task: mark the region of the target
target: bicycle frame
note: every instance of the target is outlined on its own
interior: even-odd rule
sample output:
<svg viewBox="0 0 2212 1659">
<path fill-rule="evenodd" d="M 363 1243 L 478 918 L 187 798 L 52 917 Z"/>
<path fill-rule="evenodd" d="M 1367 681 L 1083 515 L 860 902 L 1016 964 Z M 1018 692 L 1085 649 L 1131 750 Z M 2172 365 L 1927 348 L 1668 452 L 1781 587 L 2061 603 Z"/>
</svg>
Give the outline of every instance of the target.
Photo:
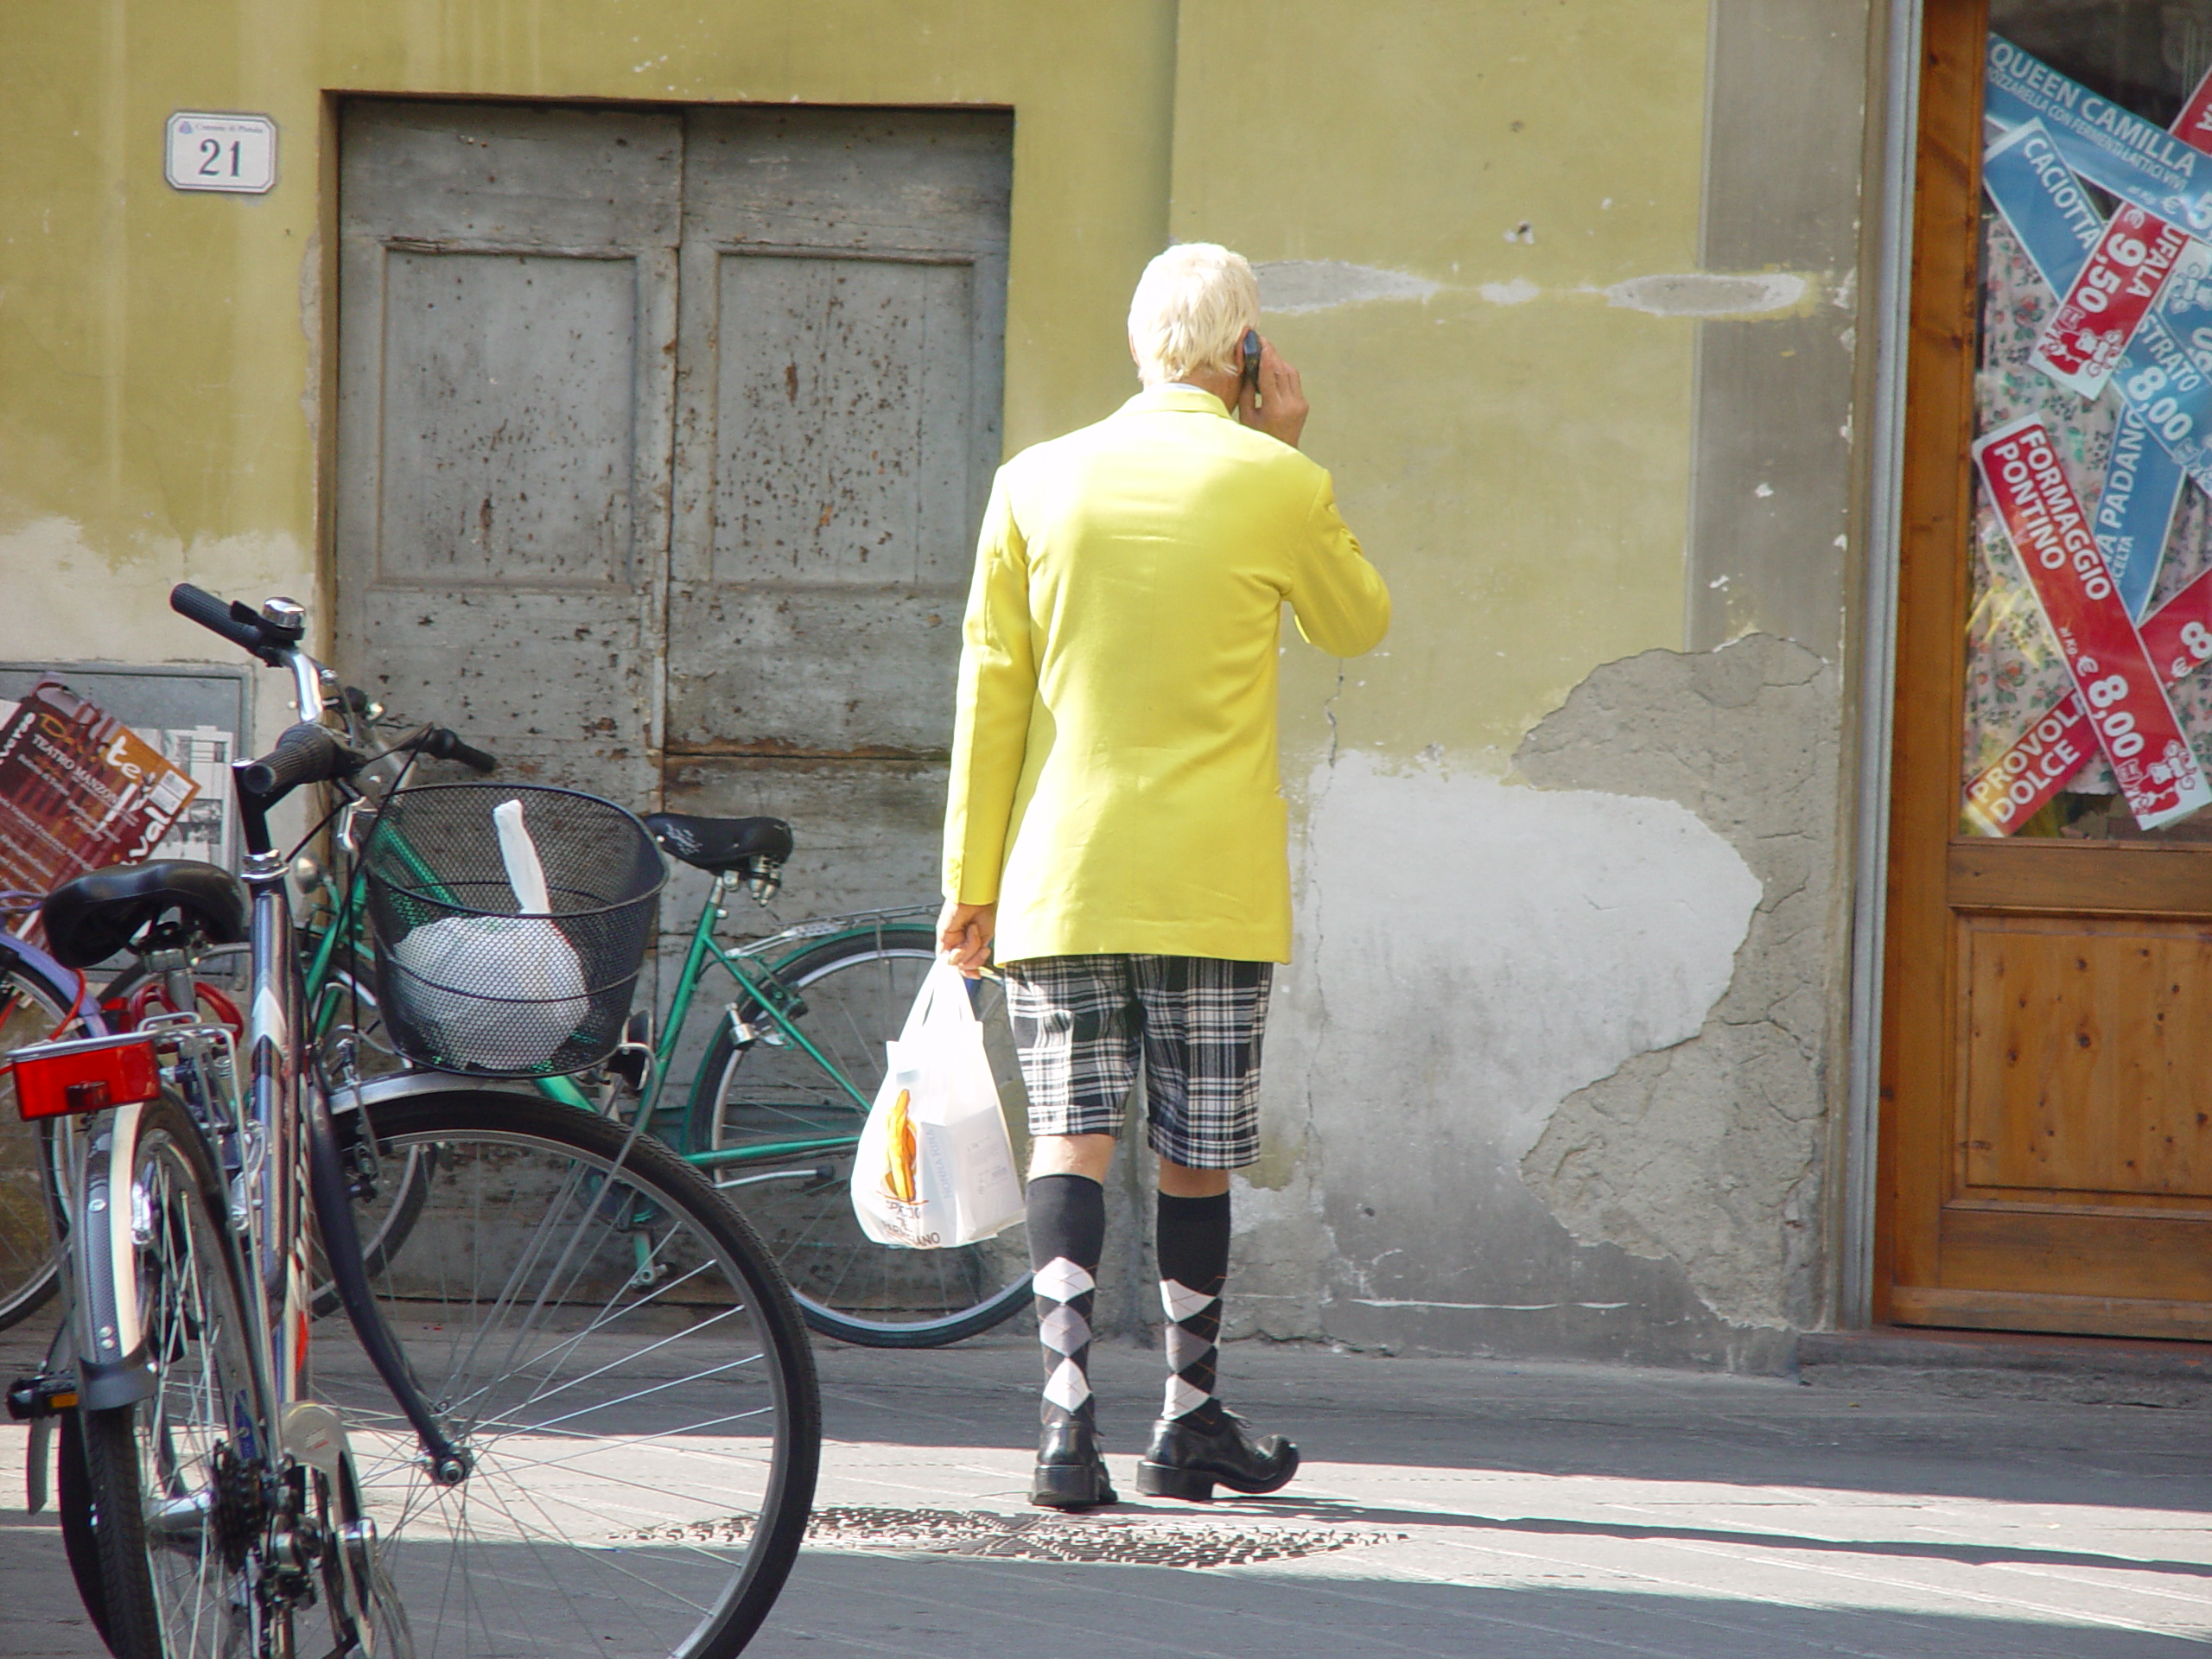
<svg viewBox="0 0 2212 1659">
<path fill-rule="evenodd" d="M 873 1103 L 820 1050 L 789 1010 L 795 994 L 779 976 L 779 968 L 823 941 L 877 931 L 893 918 L 927 914 L 925 906 L 836 917 L 788 928 L 750 944 L 726 950 L 714 936 L 715 924 L 728 914 L 722 903 L 734 878 L 717 874 L 696 920 L 654 1054 L 652 1074 L 638 1110 L 650 1130 L 690 1007 L 711 961 L 734 980 L 741 997 L 751 1001 L 746 1014 L 765 1016 L 777 1040 L 805 1052 L 841 1087 L 861 1119 Z M 688 1098 L 675 1135 L 664 1134 L 691 1165 L 702 1167 L 779 1160 L 849 1147 L 858 1139 L 858 1121 L 851 1135 L 812 1137 L 723 1150 L 694 1148 Z M 739 1003 L 729 1010 L 741 1041 L 762 1040 L 759 1027 L 741 1018 Z M 766 957 L 786 944 L 797 946 L 770 963 Z"/>
<path fill-rule="evenodd" d="M 645 1129 L 666 1140 L 692 1165 L 708 1169 L 733 1164 L 775 1162 L 853 1147 L 871 1102 L 818 1047 L 790 1010 L 794 994 L 779 976 L 782 966 L 826 940 L 878 932 L 887 923 L 926 916 L 930 907 L 918 906 L 860 912 L 800 924 L 745 945 L 727 947 L 715 937 L 715 924 L 728 916 L 724 902 L 738 878 L 717 874 L 698 913 L 640 1092 L 636 1116 Z M 662 1109 L 677 1046 L 700 989 L 715 966 L 728 976 L 737 992 L 729 1016 L 747 1015 L 741 1039 L 775 1041 L 808 1054 L 848 1098 L 856 1116 L 851 1133 L 809 1137 L 721 1150 L 696 1147 L 688 1097 L 672 1124 Z M 327 1034 L 335 1014 L 321 990 L 333 981 L 346 931 L 340 919 L 361 910 L 363 879 L 356 873 L 317 944 L 306 976 L 305 1005 L 315 1010 L 317 1039 Z M 531 1086 L 543 1096 L 566 1106 L 596 1113 L 602 1109 L 569 1077 L 533 1079 Z"/>
<path fill-rule="evenodd" d="M 245 1211 L 264 1308 L 274 1311 L 264 1327 L 279 1334 L 271 1380 L 271 1405 L 282 1414 L 300 1401 L 308 1342 L 308 1197 L 312 1197 L 330 1276 L 367 1357 L 417 1434 L 435 1478 L 448 1484 L 466 1478 L 468 1464 L 423 1395 L 374 1300 L 365 1267 L 329 1105 L 312 1067 L 301 1064 L 308 1035 L 302 1030 L 302 982 L 285 879 L 285 860 L 272 847 L 264 806 L 239 791 L 245 849 L 241 871 L 252 904 L 245 1135 L 261 1137 L 257 1158 L 248 1156 Z"/>
</svg>

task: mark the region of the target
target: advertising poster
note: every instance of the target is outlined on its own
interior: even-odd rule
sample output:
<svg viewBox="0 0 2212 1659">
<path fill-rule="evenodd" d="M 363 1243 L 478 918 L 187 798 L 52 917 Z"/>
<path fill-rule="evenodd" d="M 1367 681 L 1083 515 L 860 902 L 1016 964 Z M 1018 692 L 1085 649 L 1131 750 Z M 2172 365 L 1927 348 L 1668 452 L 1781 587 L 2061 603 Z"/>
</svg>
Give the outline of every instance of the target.
<svg viewBox="0 0 2212 1659">
<path fill-rule="evenodd" d="M 199 793 L 200 783 L 156 748 L 53 677 L 40 681 L 0 727 L 0 888 L 43 893 L 73 876 L 103 866 L 145 861 Z"/>
<path fill-rule="evenodd" d="M 2189 816 L 2212 801 L 2212 793 L 2157 671 L 2097 549 L 2088 517 L 2066 478 L 2050 432 L 2040 420 L 2031 416 L 1993 431 L 1974 444 L 1974 461 L 2084 708 L 2085 723 L 2094 733 L 2138 823 L 2147 830 Z"/>
<path fill-rule="evenodd" d="M 1976 432 L 1962 760 L 1962 829 L 1992 836 L 2212 840 L 2205 757 L 2212 753 L 2212 71 L 2206 73 L 2171 125 L 2160 126 L 1995 34 L 1988 39 Z"/>
</svg>

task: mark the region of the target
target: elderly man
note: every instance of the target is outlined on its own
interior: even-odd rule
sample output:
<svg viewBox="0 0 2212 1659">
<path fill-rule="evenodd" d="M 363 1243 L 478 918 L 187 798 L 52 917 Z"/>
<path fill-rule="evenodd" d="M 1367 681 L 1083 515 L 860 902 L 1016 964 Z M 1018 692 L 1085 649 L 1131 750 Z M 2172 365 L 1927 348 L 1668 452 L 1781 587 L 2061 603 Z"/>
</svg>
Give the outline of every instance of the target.
<svg viewBox="0 0 2212 1659">
<path fill-rule="evenodd" d="M 1166 1405 L 1136 1478 L 1143 1494 L 1208 1500 L 1217 1483 L 1245 1494 L 1278 1491 L 1297 1469 L 1297 1449 L 1225 1411 L 1215 1395 L 1216 1357 L 1230 1238 L 1229 1172 L 1256 1160 L 1260 1051 L 1274 963 L 1288 960 L 1290 929 L 1286 817 L 1278 772 L 1276 705 L 1281 607 L 1287 601 L 1306 640 L 1337 657 L 1364 653 L 1383 637 L 1390 611 L 1386 587 L 1337 512 L 1329 474 L 1296 449 L 1307 411 L 1297 372 L 1256 335 L 1259 294 L 1248 262 L 1217 245 L 1190 244 L 1161 253 L 1144 271 L 1128 315 L 1128 339 L 1145 389 L 1107 420 L 1025 451 L 1001 468 L 985 516 L 965 622 L 946 827 L 941 946 L 971 976 L 995 952 L 1002 967 L 1035 1137 L 1027 1215 L 1046 1375 L 1033 1503 L 1071 1510 L 1114 1502 L 1086 1372 L 1094 1285 L 1103 1251 L 1104 1179 L 1141 1058 L 1151 1149 L 1158 1155 L 1157 1249 L 1169 1370 Z"/>
</svg>

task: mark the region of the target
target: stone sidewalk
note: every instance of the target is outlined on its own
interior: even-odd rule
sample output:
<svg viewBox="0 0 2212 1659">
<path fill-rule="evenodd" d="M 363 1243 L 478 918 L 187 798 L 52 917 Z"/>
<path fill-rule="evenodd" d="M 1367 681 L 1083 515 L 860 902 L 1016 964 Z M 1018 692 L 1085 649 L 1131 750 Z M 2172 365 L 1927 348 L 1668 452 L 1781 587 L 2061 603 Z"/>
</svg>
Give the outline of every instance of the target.
<svg viewBox="0 0 2212 1659">
<path fill-rule="evenodd" d="M 1033 1349 L 1001 1336 L 945 1352 L 899 1355 L 824 1346 L 821 1357 L 830 1434 L 817 1535 L 752 1655 L 1097 1659 L 1105 1655 L 1549 1658 L 1761 1659 L 1797 1654 L 2072 1659 L 2201 1651 L 2212 1643 L 2212 1411 L 1805 1389 L 1784 1381 L 1501 1362 L 1378 1357 L 1235 1344 L 1224 1364 L 1231 1402 L 1307 1448 L 1305 1475 L 1281 1497 L 1209 1506 L 1134 1503 L 1083 1519 L 1039 1516 L 1022 1502 L 1033 1431 Z M 12 1659 L 99 1653 L 73 1602 L 51 1520 L 20 1511 L 22 1430 L 0 1435 L 0 1654 Z M 1116 1476 L 1126 1491 L 1160 1380 L 1152 1354 L 1110 1345 L 1095 1361 Z M 20 1363 L 22 1343 L 0 1338 L 0 1361 Z"/>
</svg>

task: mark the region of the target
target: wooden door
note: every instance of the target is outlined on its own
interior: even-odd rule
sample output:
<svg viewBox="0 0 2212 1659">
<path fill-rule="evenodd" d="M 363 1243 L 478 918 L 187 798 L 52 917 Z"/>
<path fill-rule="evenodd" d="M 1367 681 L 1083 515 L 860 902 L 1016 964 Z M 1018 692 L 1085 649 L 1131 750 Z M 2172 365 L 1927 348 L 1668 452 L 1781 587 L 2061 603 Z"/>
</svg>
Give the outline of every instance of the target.
<svg viewBox="0 0 2212 1659">
<path fill-rule="evenodd" d="M 2212 60 L 2212 4 L 2133 3 L 2132 0 L 1929 0 L 1917 168 L 1885 997 L 1877 1317 L 1898 1323 L 2136 1336 L 2212 1338 L 2212 810 L 2145 830 L 2120 791 L 2107 741 L 2078 721 L 2070 729 L 2088 757 L 2047 799 L 2047 763 L 2023 759 L 2041 720 L 2074 689 L 2050 615 L 1969 459 L 1975 437 L 2029 416 L 2047 423 L 2071 488 L 2093 515 L 2113 482 L 2125 401 L 2116 388 L 2086 400 L 2037 369 L 2032 346 L 2062 299 L 1992 197 L 2006 178 L 1984 149 L 2011 129 L 1985 124 L 1986 65 L 1991 30 L 2107 105 L 2165 127 Z M 2133 557 L 2160 556 L 2139 612 L 2147 637 L 2165 605 L 2202 603 L 2194 580 L 2212 567 L 2212 524 L 2201 485 L 2181 481 L 2161 547 L 2121 548 L 2101 528 L 2099 551 L 2115 576 Z M 2212 753 L 2212 671 L 2172 673 L 2164 695 L 2199 754 Z M 2037 181 L 2058 192 L 2070 181 L 2101 219 L 2126 203 L 2084 178 L 2044 169 Z M 2018 771 L 2016 799 L 1991 794 L 2009 752 Z M 2212 378 L 2211 341 L 2188 344 Z M 2009 817 L 1966 810 L 1996 798 Z"/>
<path fill-rule="evenodd" d="M 1001 365 L 1012 169 L 1012 118 L 1003 111 L 719 107 L 690 111 L 686 127 L 675 512 L 668 613 L 667 798 L 671 809 L 709 813 L 774 812 L 798 823 L 804 853 L 790 870 L 791 909 L 914 903 L 934 892 L 962 611 L 977 528 L 1001 449 Z"/>
<path fill-rule="evenodd" d="M 406 717 L 445 723 L 491 750 L 520 776 L 583 785 L 642 808 L 658 789 L 657 724 L 669 520 L 682 140 L 679 112 L 356 100 L 346 105 L 341 128 L 339 457 L 336 529 L 337 659 L 343 671 Z"/>
<path fill-rule="evenodd" d="M 341 115 L 340 372 L 335 576 L 338 665 L 401 714 L 450 725 L 527 777 L 576 785 L 635 807 L 786 816 L 800 832 L 787 901 L 794 912 L 926 902 L 933 894 L 963 588 L 1000 442 L 1013 120 L 1007 111 L 725 107 L 659 110 L 349 99 Z"/>
</svg>

